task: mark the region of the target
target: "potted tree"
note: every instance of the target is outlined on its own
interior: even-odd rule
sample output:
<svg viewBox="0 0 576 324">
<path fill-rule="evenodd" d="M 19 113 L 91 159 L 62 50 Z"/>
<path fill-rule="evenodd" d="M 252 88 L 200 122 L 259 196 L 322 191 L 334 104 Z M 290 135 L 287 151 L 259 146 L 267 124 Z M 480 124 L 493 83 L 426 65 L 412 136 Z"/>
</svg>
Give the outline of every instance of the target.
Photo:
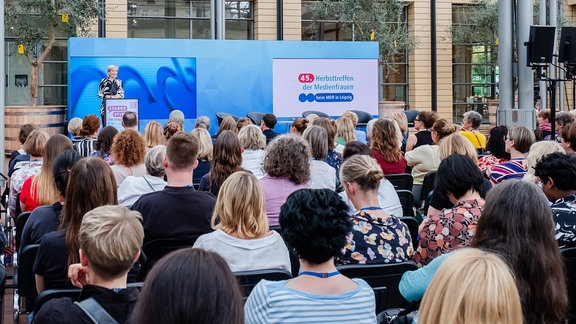
<svg viewBox="0 0 576 324">
<path fill-rule="evenodd" d="M 38 102 L 39 76 L 40 67 L 51 51 L 57 36 L 62 37 L 83 36 L 88 34 L 98 15 L 98 5 L 96 0 L 52 0 L 48 2 L 43 0 L 6 0 L 5 5 L 5 27 L 8 33 L 16 37 L 19 43 L 18 48 L 18 53 L 26 56 L 30 64 L 30 89 L 31 97 L 30 106 L 37 106 Z"/>
</svg>

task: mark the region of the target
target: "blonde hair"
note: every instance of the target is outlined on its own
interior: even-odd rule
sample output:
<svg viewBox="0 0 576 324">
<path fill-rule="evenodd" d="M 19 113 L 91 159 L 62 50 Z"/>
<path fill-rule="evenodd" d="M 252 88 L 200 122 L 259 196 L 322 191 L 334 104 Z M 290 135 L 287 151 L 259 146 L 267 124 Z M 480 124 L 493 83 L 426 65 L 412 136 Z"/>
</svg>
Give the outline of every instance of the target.
<svg viewBox="0 0 576 324">
<path fill-rule="evenodd" d="M 535 136 L 533 131 L 524 126 L 516 126 L 511 128 L 508 132 L 508 136 L 510 140 L 514 141 L 514 148 L 518 151 L 522 153 L 526 153 L 530 150 L 531 146 L 535 141 Z"/>
<path fill-rule="evenodd" d="M 86 213 L 82 219 L 78 236 L 79 238 L 79 246 L 85 256 L 89 259 L 91 268 L 99 275 L 107 279 L 111 279 L 116 278 L 127 273 L 132 266 L 143 242 L 144 232 L 141 222 L 142 217 L 140 213 L 136 211 L 132 211 L 126 207 L 114 205 L 109 205 L 96 208 Z"/>
<path fill-rule="evenodd" d="M 351 120 L 354 128 L 357 126 L 358 122 L 358 118 L 357 114 L 351 111 L 347 111 L 343 113 L 340 118 L 347 118 Z"/>
<path fill-rule="evenodd" d="M 418 323 L 426 324 L 433 323 L 443 323 L 462 324 L 467 323 L 523 324 L 522 308 L 514 277 L 510 269 L 502 259 L 496 254 L 472 248 L 465 248 L 456 252 L 445 260 L 438 269 L 424 296 L 420 306 Z"/>
<path fill-rule="evenodd" d="M 308 122 L 308 125 L 312 125 L 314 121 L 318 118 L 320 117 L 316 114 L 314 113 L 310 113 L 312 114 L 308 114 L 305 118 Z"/>
<path fill-rule="evenodd" d="M 340 179 L 341 183 L 354 182 L 360 185 L 361 190 L 367 191 L 371 190 L 375 190 L 379 187 L 380 181 L 385 176 L 380 166 L 376 160 L 370 156 L 358 154 L 351 157 L 345 160 L 340 169 Z"/>
<path fill-rule="evenodd" d="M 254 150 L 258 150 L 266 148 L 266 138 L 259 127 L 253 124 L 245 126 L 241 128 L 238 134 L 238 138 L 243 149 Z"/>
<path fill-rule="evenodd" d="M 408 121 L 406 115 L 403 111 L 397 111 L 392 115 L 392 119 L 395 120 L 400 128 L 401 132 L 408 132 Z"/>
<path fill-rule="evenodd" d="M 566 153 L 560 144 L 554 141 L 541 141 L 535 143 L 531 145 L 529 152 L 524 163 L 527 168 L 527 173 L 523 176 L 523 180 L 533 183 L 537 183 L 541 180 L 534 175 L 535 171 L 535 167 L 538 162 L 546 155 L 556 152 Z"/>
<path fill-rule="evenodd" d="M 478 161 L 477 152 L 473 145 L 469 140 L 459 133 L 454 133 L 447 136 L 440 140 L 439 145 L 439 156 L 441 160 L 442 160 L 453 154 L 459 154 L 467 156 L 473 160 L 476 165 Z"/>
<path fill-rule="evenodd" d="M 234 119 L 234 118 L 230 116 L 225 116 L 219 126 L 219 128 L 216 134 L 217 138 L 223 131 L 228 130 L 233 131 L 231 132 L 237 133 L 238 129 L 237 128 L 237 123 Z"/>
<path fill-rule="evenodd" d="M 258 180 L 253 174 L 243 171 L 238 171 L 229 176 L 223 183 L 220 189 L 211 222 L 212 228 L 219 229 L 228 234 L 234 233 L 242 238 L 258 238 L 267 233 L 269 229 L 264 202 L 264 197 L 263 192 Z"/>
<path fill-rule="evenodd" d="M 155 121 L 149 121 L 145 128 L 144 133 L 144 140 L 147 148 L 151 148 L 163 143 L 163 132 L 162 125 Z"/>
<path fill-rule="evenodd" d="M 54 162 L 61 153 L 66 150 L 72 150 L 73 146 L 72 142 L 68 137 L 61 134 L 55 134 L 46 143 L 43 154 L 43 161 L 40 173 L 38 176 L 33 177 L 32 183 L 30 187 L 30 195 L 41 205 L 53 204 L 59 200 L 60 192 L 56 186 L 52 170 Z"/>
<path fill-rule="evenodd" d="M 69 121 L 67 129 L 68 129 L 69 133 L 75 137 L 80 135 L 80 131 L 82 128 L 82 119 L 78 117 L 74 117 Z"/>
<path fill-rule="evenodd" d="M 189 133 L 198 140 L 199 145 L 199 149 L 197 159 L 202 160 L 212 160 L 213 154 L 213 144 L 212 139 L 209 132 L 205 129 L 201 127 L 196 128 Z"/>
<path fill-rule="evenodd" d="M 336 137 L 340 137 L 342 138 L 347 142 L 356 141 L 356 137 L 354 131 L 354 124 L 352 120 L 346 117 L 341 117 L 336 120 L 337 131 L 336 129 Z"/>
<path fill-rule="evenodd" d="M 25 152 L 35 157 L 39 157 L 43 155 L 44 148 L 46 144 L 50 137 L 47 132 L 40 129 L 35 129 L 29 134 L 26 140 L 23 145 Z"/>
</svg>

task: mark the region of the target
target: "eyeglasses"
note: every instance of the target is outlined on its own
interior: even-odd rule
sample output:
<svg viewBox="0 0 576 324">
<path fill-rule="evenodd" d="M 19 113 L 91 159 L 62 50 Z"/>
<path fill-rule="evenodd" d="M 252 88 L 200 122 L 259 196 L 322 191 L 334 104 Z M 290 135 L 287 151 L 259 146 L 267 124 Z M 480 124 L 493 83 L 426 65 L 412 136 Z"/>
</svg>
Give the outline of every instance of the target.
<svg viewBox="0 0 576 324">
<path fill-rule="evenodd" d="M 421 121 L 417 118 L 415 118 L 414 121 Z"/>
</svg>

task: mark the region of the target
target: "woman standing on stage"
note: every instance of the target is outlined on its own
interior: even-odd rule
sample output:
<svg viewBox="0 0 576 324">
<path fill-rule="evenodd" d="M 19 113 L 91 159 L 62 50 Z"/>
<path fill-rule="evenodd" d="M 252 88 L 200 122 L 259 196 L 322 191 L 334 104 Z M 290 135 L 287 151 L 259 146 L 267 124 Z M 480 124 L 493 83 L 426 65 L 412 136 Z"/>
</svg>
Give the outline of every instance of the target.
<svg viewBox="0 0 576 324">
<path fill-rule="evenodd" d="M 107 67 L 108 77 L 101 80 L 99 84 L 98 93 L 98 97 L 103 100 L 100 108 L 100 112 L 102 120 L 104 127 L 106 123 L 105 118 L 105 99 L 114 98 L 124 98 L 124 92 L 123 85 L 121 80 L 117 79 L 118 71 L 118 66 L 114 65 L 110 65 Z"/>
</svg>

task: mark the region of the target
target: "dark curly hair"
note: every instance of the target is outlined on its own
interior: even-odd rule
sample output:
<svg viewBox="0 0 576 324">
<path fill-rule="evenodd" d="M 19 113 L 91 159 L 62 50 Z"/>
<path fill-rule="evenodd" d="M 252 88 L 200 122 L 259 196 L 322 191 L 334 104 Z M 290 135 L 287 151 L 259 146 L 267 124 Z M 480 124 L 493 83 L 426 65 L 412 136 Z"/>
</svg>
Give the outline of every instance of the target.
<svg viewBox="0 0 576 324">
<path fill-rule="evenodd" d="M 118 133 L 118 131 L 115 127 L 111 126 L 105 126 L 99 133 L 95 144 L 95 148 L 99 151 L 99 156 L 102 157 L 107 153 L 109 153 L 111 149 L 114 138 Z"/>
<path fill-rule="evenodd" d="M 263 169 L 270 177 L 287 178 L 292 182 L 296 184 L 301 184 L 310 180 L 310 151 L 308 146 L 304 140 L 294 135 L 280 135 L 270 142 L 267 148 L 263 164 Z"/>
<path fill-rule="evenodd" d="M 576 190 L 576 182 L 573 180 L 576 179 L 576 157 L 570 156 L 560 152 L 556 152 L 544 156 L 535 166 L 535 176 L 539 178 L 543 183 L 547 183 L 550 177 L 554 181 L 554 185 L 560 190 L 565 191 Z"/>
<path fill-rule="evenodd" d="M 289 247 L 295 250 L 300 258 L 312 264 L 322 264 L 331 258 L 340 256 L 346 243 L 346 235 L 352 230 L 352 223 L 347 213 L 348 209 L 347 205 L 335 191 L 327 189 L 301 189 L 291 194 L 281 208 L 279 216 L 279 222 L 282 229 L 282 236 Z"/>
<path fill-rule="evenodd" d="M 508 133 L 508 128 L 505 126 L 495 126 L 490 132 L 489 138 L 487 142 L 486 148 L 491 154 L 497 158 L 502 159 L 510 160 L 511 157 L 509 153 L 505 151 L 505 139 Z"/>
<path fill-rule="evenodd" d="M 131 129 L 126 129 L 115 136 L 111 149 L 111 154 L 113 157 L 115 164 L 122 165 L 128 167 L 134 166 L 144 162 L 146 151 L 146 146 L 143 137 L 137 132 Z"/>
</svg>

